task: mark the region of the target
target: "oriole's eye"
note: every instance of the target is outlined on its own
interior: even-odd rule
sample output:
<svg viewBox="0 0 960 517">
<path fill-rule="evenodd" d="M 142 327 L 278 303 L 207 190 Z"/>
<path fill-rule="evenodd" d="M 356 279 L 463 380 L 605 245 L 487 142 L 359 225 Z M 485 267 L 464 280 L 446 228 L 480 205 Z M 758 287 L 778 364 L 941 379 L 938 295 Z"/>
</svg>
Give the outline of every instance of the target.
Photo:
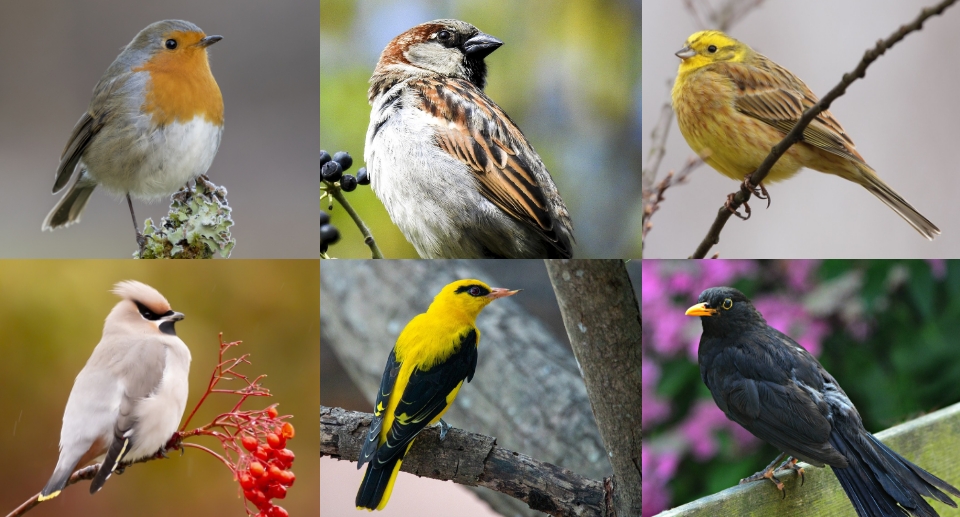
<svg viewBox="0 0 960 517">
<path fill-rule="evenodd" d="M 711 45 L 707 47 L 708 52 L 713 53 L 717 52 L 718 48 L 714 45 Z"/>
<path fill-rule="evenodd" d="M 176 49 L 178 44 L 176 40 L 174 39 L 169 39 L 165 41 L 165 46 L 167 49 L 172 50 Z"/>
<path fill-rule="evenodd" d="M 727 298 L 722 303 L 722 308 L 726 310 L 728 310 L 732 307 L 733 303 L 731 299 Z"/>
<path fill-rule="evenodd" d="M 481 293 L 481 289 L 477 286 L 472 286 L 469 290 L 469 294 L 472 296 L 479 296 Z"/>
</svg>

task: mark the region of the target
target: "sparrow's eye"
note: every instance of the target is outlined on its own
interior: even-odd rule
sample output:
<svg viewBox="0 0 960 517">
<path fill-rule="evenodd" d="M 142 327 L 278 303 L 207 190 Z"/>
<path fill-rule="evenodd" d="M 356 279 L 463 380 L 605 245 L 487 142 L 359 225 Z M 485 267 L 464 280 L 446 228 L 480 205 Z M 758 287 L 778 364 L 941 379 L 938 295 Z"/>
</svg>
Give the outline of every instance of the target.
<svg viewBox="0 0 960 517">
<path fill-rule="evenodd" d="M 437 33 L 437 40 L 445 44 L 452 42 L 453 38 L 453 34 L 447 30 L 442 30 Z"/>
<path fill-rule="evenodd" d="M 174 39 L 167 39 L 165 42 L 165 47 L 170 50 L 172 50 L 176 49 L 178 44 L 176 40 Z"/>
<path fill-rule="evenodd" d="M 714 45 L 711 45 L 707 47 L 708 52 L 713 53 L 717 52 L 718 48 Z"/>
<path fill-rule="evenodd" d="M 728 310 L 732 307 L 733 303 L 731 299 L 727 298 L 726 300 L 725 298 L 721 305 L 723 309 Z"/>
</svg>

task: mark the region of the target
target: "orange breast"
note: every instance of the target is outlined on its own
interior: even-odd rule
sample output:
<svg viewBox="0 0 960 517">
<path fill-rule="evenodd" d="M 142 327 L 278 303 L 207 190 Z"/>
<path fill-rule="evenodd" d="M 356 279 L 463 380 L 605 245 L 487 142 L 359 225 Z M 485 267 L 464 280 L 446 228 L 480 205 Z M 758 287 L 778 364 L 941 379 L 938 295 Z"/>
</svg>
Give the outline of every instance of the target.
<svg viewBox="0 0 960 517">
<path fill-rule="evenodd" d="M 210 70 L 206 49 L 190 46 L 186 46 L 175 52 L 160 51 L 141 67 L 133 68 L 132 72 L 145 71 L 151 75 L 142 107 L 144 112 L 150 114 L 155 124 L 164 125 L 177 121 L 185 123 L 197 117 L 201 117 L 210 122 L 219 125 L 223 125 L 223 103 L 220 90 Z"/>
</svg>

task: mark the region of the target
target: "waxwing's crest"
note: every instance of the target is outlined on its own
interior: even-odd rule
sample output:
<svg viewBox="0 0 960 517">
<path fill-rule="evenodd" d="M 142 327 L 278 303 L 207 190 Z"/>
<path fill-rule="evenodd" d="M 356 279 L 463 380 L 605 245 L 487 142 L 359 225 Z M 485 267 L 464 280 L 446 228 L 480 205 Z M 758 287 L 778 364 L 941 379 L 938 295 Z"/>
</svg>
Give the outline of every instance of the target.
<svg viewBox="0 0 960 517">
<path fill-rule="evenodd" d="M 138 281 L 128 280 L 116 284 L 112 292 L 122 298 L 142 304 L 156 314 L 164 314 L 171 310 L 171 308 L 167 300 L 155 289 Z"/>
</svg>

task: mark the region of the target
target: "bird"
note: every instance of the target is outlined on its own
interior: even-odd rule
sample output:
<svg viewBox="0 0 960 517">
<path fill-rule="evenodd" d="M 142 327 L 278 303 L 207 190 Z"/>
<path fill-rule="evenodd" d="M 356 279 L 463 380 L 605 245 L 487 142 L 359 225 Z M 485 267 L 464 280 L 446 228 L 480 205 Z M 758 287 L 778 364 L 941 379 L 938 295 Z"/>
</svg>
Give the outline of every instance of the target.
<svg viewBox="0 0 960 517">
<path fill-rule="evenodd" d="M 769 326 L 744 293 L 729 287 L 714 287 L 702 291 L 697 304 L 686 310 L 686 316 L 700 316 L 703 330 L 699 345 L 698 359 L 701 376 L 716 403 L 728 418 L 785 453 L 763 470 L 741 482 L 769 479 L 783 492 L 783 485 L 774 475 L 774 466 L 785 454 L 792 457 L 780 467 L 803 472 L 796 464 L 798 459 L 819 467 L 829 464 L 859 517 L 906 515 L 931 517 L 939 515 L 923 497 L 932 497 L 956 509 L 956 504 L 945 492 L 960 497 L 960 490 L 909 461 L 885 445 L 865 429 L 857 409 L 836 380 L 813 356 L 788 336 Z"/>
<path fill-rule="evenodd" d="M 191 354 L 185 343 L 175 333 L 175 323 L 184 319 L 184 314 L 172 310 L 167 300 L 154 288 L 136 281 L 124 281 L 115 285 L 113 292 L 121 298 L 106 318 L 101 339 L 86 364 L 76 378 L 65 408 L 61 432 L 59 458 L 53 474 L 38 496 L 39 502 L 59 496 L 75 468 L 94 462 L 102 463 L 91 484 L 90 494 L 98 492 L 113 472 L 126 464 L 161 453 L 176 431 L 186 405 Z"/>
<path fill-rule="evenodd" d="M 195 24 L 180 20 L 163 20 L 147 26 L 125 47 L 105 72 L 94 89 L 88 108 L 76 124 L 61 155 L 53 190 L 56 194 L 75 176 L 74 182 L 44 220 L 41 230 L 50 231 L 77 223 L 90 196 L 98 185 L 112 195 L 126 198 L 142 254 L 144 242 L 132 205 L 131 197 L 150 202 L 159 201 L 207 172 L 217 152 L 221 140 L 224 118 L 222 95 L 210 69 L 207 48 L 223 38 L 217 34 L 208 36 Z"/>
<path fill-rule="evenodd" d="M 372 107 L 363 155 L 372 187 L 393 221 L 422 258 L 568 258 L 572 256 L 573 228 L 568 211 L 539 155 L 510 117 L 484 93 L 487 69 L 484 59 L 504 43 L 463 21 L 446 19 L 420 24 L 393 39 L 383 50 L 370 81 L 368 99 Z"/>
<path fill-rule="evenodd" d="M 463 279 L 448 284 L 434 298 L 427 311 L 414 317 L 401 332 L 387 359 L 376 401 L 374 416 L 359 455 L 358 468 L 368 465 L 356 498 L 357 509 L 382 510 L 388 502 L 403 458 L 417 436 L 424 428 L 439 422 L 441 442 L 445 437 L 449 426 L 441 418 L 454 401 L 463 383 L 472 381 L 477 363 L 480 332 L 475 323 L 477 316 L 492 301 L 517 294 L 519 290 L 492 288 L 479 280 Z"/>
<path fill-rule="evenodd" d="M 718 172 L 739 181 L 743 180 L 759 167 L 770 151 L 796 124 L 804 111 L 820 101 L 797 76 L 741 42 L 719 31 L 710 30 L 693 33 L 676 54 L 681 60 L 672 92 L 672 102 L 681 132 L 690 147 Z M 866 162 L 840 124 L 828 110 L 823 110 L 804 130 L 800 141 L 789 148 L 770 170 L 763 183 L 771 183 L 789 179 L 803 167 L 834 175 L 861 185 L 892 209 L 924 237 L 931 241 L 941 233 L 939 228 L 884 182 Z"/>
</svg>

